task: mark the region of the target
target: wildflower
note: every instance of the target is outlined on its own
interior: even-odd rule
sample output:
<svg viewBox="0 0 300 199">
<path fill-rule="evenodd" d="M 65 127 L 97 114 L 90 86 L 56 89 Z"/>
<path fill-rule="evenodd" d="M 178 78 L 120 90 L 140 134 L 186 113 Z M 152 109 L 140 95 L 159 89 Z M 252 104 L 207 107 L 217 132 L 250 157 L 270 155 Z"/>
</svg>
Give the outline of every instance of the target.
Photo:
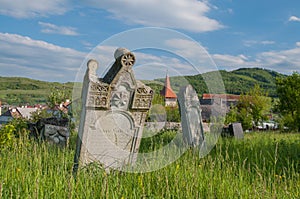
<svg viewBox="0 0 300 199">
<path fill-rule="evenodd" d="M 285 177 L 286 176 L 283 176 L 275 174 L 275 177 L 281 179 Z"/>
<path fill-rule="evenodd" d="M 141 176 L 138 177 L 138 182 L 141 188 L 142 186 L 143 188 L 143 177 Z"/>
</svg>

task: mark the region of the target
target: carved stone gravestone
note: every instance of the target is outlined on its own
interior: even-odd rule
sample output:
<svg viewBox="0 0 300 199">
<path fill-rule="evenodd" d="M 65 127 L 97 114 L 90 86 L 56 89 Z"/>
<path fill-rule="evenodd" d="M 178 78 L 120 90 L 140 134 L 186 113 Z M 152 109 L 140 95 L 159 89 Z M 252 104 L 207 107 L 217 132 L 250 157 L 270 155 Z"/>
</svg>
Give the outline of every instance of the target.
<svg viewBox="0 0 300 199">
<path fill-rule="evenodd" d="M 125 166 L 130 165 L 135 163 L 142 135 L 144 124 L 147 114 L 152 102 L 153 92 L 151 88 L 136 80 L 132 68 L 135 62 L 135 55 L 124 48 L 118 48 L 115 53 L 115 62 L 103 78 L 97 78 L 96 71 L 98 64 L 96 60 L 91 60 L 87 63 L 88 67 L 85 76 L 82 91 L 82 101 L 83 105 L 81 115 L 75 159 L 75 167 L 78 167 L 78 163 L 85 165 L 92 162 L 97 162 L 101 164 L 106 168 L 122 169 Z"/>
<path fill-rule="evenodd" d="M 200 103 L 196 92 L 191 85 L 187 86 L 182 88 L 181 89 L 178 96 L 179 107 L 180 106 L 181 121 L 183 136 L 184 140 L 191 146 L 200 146 L 203 144 L 204 140 L 204 134 L 201 114 Z"/>
<path fill-rule="evenodd" d="M 41 119 L 36 123 L 30 123 L 29 126 L 30 132 L 31 130 L 30 135 L 35 137 L 35 138 L 43 140 L 52 143 L 56 144 L 63 147 L 67 146 L 69 137 L 70 137 L 69 120 L 66 118 L 58 118 L 52 117 L 50 118 L 45 118 Z"/>
<path fill-rule="evenodd" d="M 241 123 L 233 123 L 229 125 L 228 131 L 231 137 L 232 136 L 233 136 L 238 139 L 242 139 L 244 136 L 244 135 Z"/>
</svg>

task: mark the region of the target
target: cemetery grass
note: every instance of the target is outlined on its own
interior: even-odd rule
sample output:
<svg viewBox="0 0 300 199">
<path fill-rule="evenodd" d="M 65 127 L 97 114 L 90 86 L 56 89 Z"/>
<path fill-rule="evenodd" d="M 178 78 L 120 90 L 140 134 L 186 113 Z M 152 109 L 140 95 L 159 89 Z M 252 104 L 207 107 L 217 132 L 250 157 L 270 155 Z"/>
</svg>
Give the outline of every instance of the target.
<svg viewBox="0 0 300 199">
<path fill-rule="evenodd" d="M 300 198 L 300 134 L 283 134 L 270 132 L 272 133 L 256 133 L 246 134 L 244 140 L 226 139 L 219 138 L 217 145 L 205 158 L 199 158 L 194 150 L 188 150 L 181 158 L 164 168 L 156 171 L 145 173 L 124 173 L 117 171 L 112 171 L 108 174 L 96 165 L 91 165 L 78 171 L 75 181 L 72 171 L 75 144 L 72 138 L 69 147 L 63 149 L 44 143 L 39 143 L 25 139 L 20 139 L 13 148 L 0 152 L 0 198 L 290 198 Z M 160 135 L 160 141 L 157 147 L 159 147 L 172 138 L 172 132 L 165 135 Z M 142 143 L 145 151 L 150 142 L 149 140 Z M 152 145 L 148 149 L 152 151 L 156 147 Z"/>
</svg>

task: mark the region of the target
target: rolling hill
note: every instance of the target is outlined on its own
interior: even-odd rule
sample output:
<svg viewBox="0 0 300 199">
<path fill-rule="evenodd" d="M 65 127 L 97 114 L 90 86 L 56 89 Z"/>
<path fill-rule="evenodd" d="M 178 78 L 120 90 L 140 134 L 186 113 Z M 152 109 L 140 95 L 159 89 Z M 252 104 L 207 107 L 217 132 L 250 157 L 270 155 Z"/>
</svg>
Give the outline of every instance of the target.
<svg viewBox="0 0 300 199">
<path fill-rule="evenodd" d="M 46 103 L 48 95 L 49 95 L 52 89 L 66 89 L 70 92 L 73 88 L 73 83 L 67 82 L 69 83 L 48 82 L 36 80 L 20 77 L 0 77 L 0 99 L 2 102 L 2 104 L 19 105 L 31 104 L 29 105 L 38 104 L 42 104 Z"/>
<path fill-rule="evenodd" d="M 13 105 L 35 104 L 40 103 L 42 104 L 46 102 L 47 97 L 52 89 L 66 89 L 70 94 L 73 88 L 73 83 L 69 82 L 68 83 L 48 82 L 19 77 L 0 77 L 0 99 L 3 103 Z M 260 68 L 242 68 L 230 72 L 223 70 L 219 71 L 222 77 L 226 91 L 226 93 L 233 94 L 240 94 L 245 93 L 256 84 L 258 84 L 268 92 L 270 97 L 276 97 L 276 86 L 275 82 L 277 77 L 283 77 L 286 76 L 277 72 Z M 197 91 L 200 94 L 209 92 L 202 76 L 210 76 L 217 71 L 192 76 L 180 77 L 170 77 L 174 91 L 178 92 L 181 80 L 188 81 Z M 153 88 L 158 94 L 163 86 L 164 79 L 156 79 L 152 81 L 147 80 L 143 82 Z"/>
<path fill-rule="evenodd" d="M 286 76 L 277 72 L 265 69 L 259 68 L 242 68 L 230 72 L 223 70 L 218 71 L 222 77 L 226 93 L 231 94 L 235 94 L 239 95 L 247 92 L 256 84 L 260 85 L 260 87 L 264 89 L 268 93 L 270 97 L 277 97 L 276 86 L 275 82 L 277 77 L 282 77 Z M 208 89 L 203 78 L 204 77 L 214 76 L 215 71 L 206 73 L 192 76 L 186 76 L 185 78 L 196 90 L 200 95 L 204 93 L 208 93 Z M 170 77 L 170 79 L 172 86 L 175 91 L 179 90 L 178 86 L 177 88 L 178 82 L 183 77 Z M 155 81 L 160 83 L 164 82 L 164 79 L 156 79 Z"/>
</svg>

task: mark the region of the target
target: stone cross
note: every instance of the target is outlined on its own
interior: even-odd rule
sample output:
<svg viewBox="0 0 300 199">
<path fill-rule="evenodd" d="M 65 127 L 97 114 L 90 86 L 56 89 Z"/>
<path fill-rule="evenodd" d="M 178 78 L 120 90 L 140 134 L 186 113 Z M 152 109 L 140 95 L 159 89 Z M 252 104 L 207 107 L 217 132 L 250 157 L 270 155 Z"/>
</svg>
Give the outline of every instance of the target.
<svg viewBox="0 0 300 199">
<path fill-rule="evenodd" d="M 111 168 L 120 170 L 124 167 L 134 164 L 136 160 L 141 139 L 145 120 L 149 109 L 151 105 L 153 96 L 153 90 L 141 82 L 136 80 L 132 68 L 135 62 L 135 55 L 124 48 L 120 48 L 115 51 L 115 62 L 103 78 L 97 78 L 96 72 L 98 65 L 97 60 L 89 60 L 87 64 L 88 67 L 84 79 L 82 91 L 82 110 L 81 114 L 75 159 L 75 170 L 79 164 L 86 165 L 90 163 L 95 162 L 102 164 L 106 168 Z"/>
<path fill-rule="evenodd" d="M 204 134 L 201 114 L 200 103 L 196 92 L 191 85 L 182 88 L 181 89 L 178 96 L 178 100 L 180 108 L 181 120 L 182 129 L 184 141 L 189 145 L 194 147 L 197 146 L 201 147 L 201 146 L 204 141 Z"/>
</svg>

